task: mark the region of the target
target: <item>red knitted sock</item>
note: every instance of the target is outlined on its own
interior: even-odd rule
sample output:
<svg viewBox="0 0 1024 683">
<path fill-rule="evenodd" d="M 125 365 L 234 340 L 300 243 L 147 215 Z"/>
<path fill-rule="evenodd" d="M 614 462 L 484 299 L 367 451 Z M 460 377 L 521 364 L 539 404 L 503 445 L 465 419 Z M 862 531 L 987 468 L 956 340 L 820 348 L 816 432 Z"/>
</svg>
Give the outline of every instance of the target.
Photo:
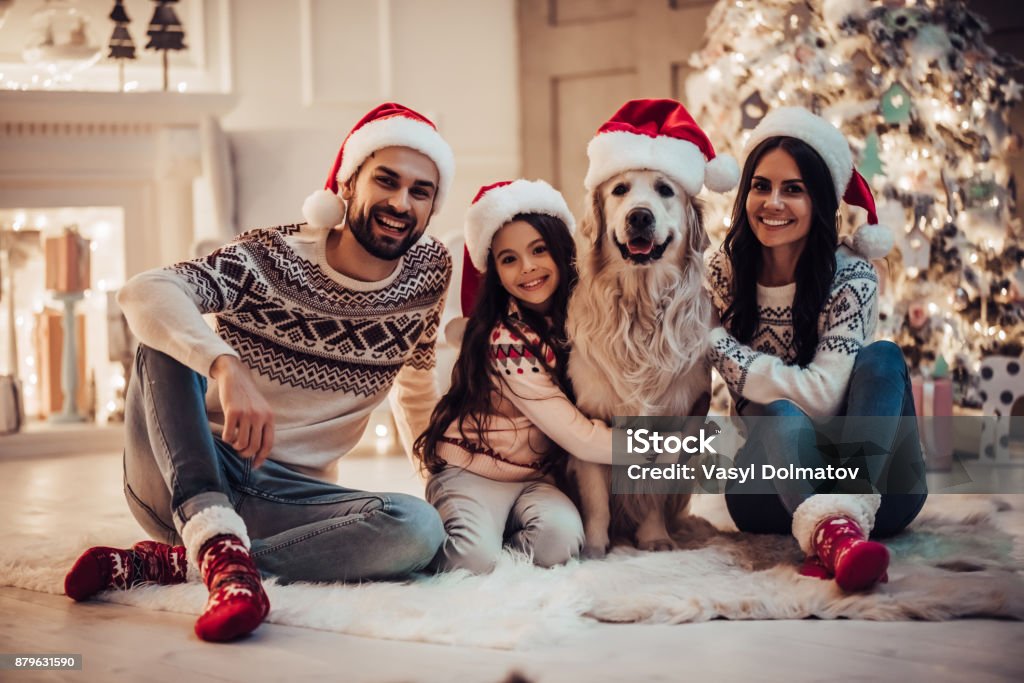
<svg viewBox="0 0 1024 683">
<path fill-rule="evenodd" d="M 837 515 L 822 520 L 816 527 L 812 537 L 812 545 L 823 566 L 834 575 L 837 583 L 842 589 L 849 592 L 867 589 L 886 579 L 886 572 L 889 561 L 889 552 L 883 544 L 866 540 L 866 535 L 856 522 L 847 517 Z"/>
<path fill-rule="evenodd" d="M 195 632 L 203 640 L 221 642 L 235 639 L 251 632 L 263 621 L 269 611 L 269 601 L 263 588 L 260 575 L 250 554 L 238 537 L 226 534 L 213 537 L 204 544 L 198 554 L 203 580 L 211 593 L 205 607 L 195 625 Z"/>
<path fill-rule="evenodd" d="M 186 581 L 186 559 L 184 546 L 173 546 L 153 541 L 141 541 L 128 550 L 105 547 L 93 547 L 84 552 L 65 577 L 65 594 L 77 601 L 83 601 L 101 591 L 114 588 L 125 589 L 145 583 L 154 583 L 162 585 L 180 583 Z"/>
</svg>

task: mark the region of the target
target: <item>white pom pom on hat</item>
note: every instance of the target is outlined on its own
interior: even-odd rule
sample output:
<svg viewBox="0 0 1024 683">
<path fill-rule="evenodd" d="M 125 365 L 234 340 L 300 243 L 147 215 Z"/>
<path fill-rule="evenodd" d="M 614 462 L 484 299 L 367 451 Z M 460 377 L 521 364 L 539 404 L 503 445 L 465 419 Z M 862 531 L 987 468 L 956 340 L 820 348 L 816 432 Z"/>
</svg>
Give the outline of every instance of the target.
<svg viewBox="0 0 1024 683">
<path fill-rule="evenodd" d="M 879 224 L 873 195 L 866 181 L 854 167 L 852 154 L 846 138 L 837 128 L 824 119 L 801 107 L 780 107 L 769 112 L 751 133 L 744 150 L 745 159 L 762 142 L 773 137 L 790 137 L 798 139 L 813 148 L 825 163 L 832 178 L 837 200 L 865 209 L 868 214 L 868 223 L 859 227 L 852 236 L 843 240 L 846 245 L 868 259 L 881 258 L 888 254 L 894 244 L 894 236 L 889 228 Z"/>
<path fill-rule="evenodd" d="M 307 197 L 303 204 L 302 213 L 307 223 L 315 227 L 333 227 L 343 222 L 345 205 L 340 196 L 334 192 L 326 189 L 316 191 Z"/>
<path fill-rule="evenodd" d="M 386 147 L 398 146 L 411 148 L 425 155 L 433 161 L 437 169 L 439 178 L 433 206 L 433 213 L 439 211 L 451 186 L 455 168 L 453 151 L 429 119 L 413 110 L 398 103 L 384 103 L 367 113 L 353 128 L 342 143 L 323 189 L 312 193 L 303 204 L 303 217 L 312 227 L 333 227 L 341 223 L 344 217 L 344 203 L 338 195 L 339 184 L 348 180 L 371 154 Z"/>
</svg>

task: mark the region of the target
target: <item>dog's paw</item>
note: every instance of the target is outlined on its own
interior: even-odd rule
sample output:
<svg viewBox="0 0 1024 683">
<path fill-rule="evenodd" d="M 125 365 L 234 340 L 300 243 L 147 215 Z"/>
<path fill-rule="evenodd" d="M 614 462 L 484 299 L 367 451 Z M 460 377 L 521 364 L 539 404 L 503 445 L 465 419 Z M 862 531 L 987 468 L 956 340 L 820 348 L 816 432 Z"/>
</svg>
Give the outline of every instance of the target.
<svg viewBox="0 0 1024 683">
<path fill-rule="evenodd" d="M 656 539 L 637 542 L 637 546 L 640 550 L 656 552 L 677 550 L 678 548 L 677 544 L 670 538 L 660 538 Z"/>
<path fill-rule="evenodd" d="M 596 560 L 603 559 L 606 557 L 608 549 L 607 545 L 590 545 L 588 544 L 583 547 L 581 554 L 582 559 L 587 560 Z"/>
</svg>

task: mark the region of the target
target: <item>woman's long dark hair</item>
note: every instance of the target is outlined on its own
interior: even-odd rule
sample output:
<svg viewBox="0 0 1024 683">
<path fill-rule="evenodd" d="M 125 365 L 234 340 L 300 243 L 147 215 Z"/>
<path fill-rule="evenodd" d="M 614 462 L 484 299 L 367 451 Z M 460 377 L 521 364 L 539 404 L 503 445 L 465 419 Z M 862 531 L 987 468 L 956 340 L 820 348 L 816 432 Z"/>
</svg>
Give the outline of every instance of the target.
<svg viewBox="0 0 1024 683">
<path fill-rule="evenodd" d="M 574 242 L 564 223 L 559 219 L 544 214 L 529 213 L 516 215 L 512 220 L 522 220 L 534 227 L 543 239 L 559 272 L 559 281 L 548 312 L 550 322 L 542 315 L 520 305 L 521 321 L 510 318 L 508 314 L 510 295 L 500 281 L 492 253 L 488 252 L 486 270 L 478 292 L 473 311 L 466 326 L 459 355 L 453 370 L 450 388 L 434 409 L 427 429 L 414 443 L 414 453 L 425 469 L 432 473 L 439 473 L 447 464 L 437 453 L 438 445 L 451 423 L 457 422 L 462 439 L 467 440 L 467 432 L 484 441 L 483 445 L 488 448 L 484 427 L 487 417 L 492 411 L 492 391 L 507 387 L 492 366 L 490 356 L 491 332 L 500 321 L 519 338 L 527 349 L 539 361 L 570 400 L 573 396 L 567 375 L 568 347 L 565 330 L 568 301 L 577 280 Z M 531 330 L 555 353 L 554 367 L 548 363 L 540 346 L 529 340 Z M 548 462 L 565 453 L 554 445 L 547 455 Z M 463 267 L 473 267 L 468 261 Z"/>
<path fill-rule="evenodd" d="M 751 342 L 759 324 L 759 313 L 757 305 L 757 283 L 762 267 L 762 247 L 751 227 L 747 216 L 746 201 L 757 164 L 770 151 L 781 148 L 795 160 L 811 200 L 812 210 L 811 223 L 804 249 L 798 260 L 795 272 L 796 288 L 793 306 L 793 329 L 797 364 L 804 367 L 813 359 L 818 341 L 818 318 L 829 294 L 836 269 L 835 251 L 838 245 L 838 203 L 831 175 L 826 164 L 812 147 L 800 140 L 790 137 L 772 137 L 763 141 L 752 150 L 745 163 L 729 230 L 724 241 L 724 250 L 730 261 L 732 280 L 732 300 L 722 317 L 723 323 L 739 341 L 746 344 Z"/>
</svg>

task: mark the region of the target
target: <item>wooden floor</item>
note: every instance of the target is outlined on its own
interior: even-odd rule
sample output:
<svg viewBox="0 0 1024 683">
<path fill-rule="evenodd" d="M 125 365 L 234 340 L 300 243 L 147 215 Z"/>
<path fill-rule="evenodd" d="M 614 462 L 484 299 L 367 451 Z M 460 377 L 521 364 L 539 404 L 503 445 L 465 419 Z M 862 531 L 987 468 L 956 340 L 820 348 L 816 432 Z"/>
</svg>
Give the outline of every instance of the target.
<svg viewBox="0 0 1024 683">
<path fill-rule="evenodd" d="M 673 626 L 594 625 L 567 642 L 528 652 L 508 652 L 361 638 L 320 631 L 264 624 L 250 639 L 230 645 L 203 644 L 192 633 L 193 617 L 102 603 L 74 604 L 65 597 L 0 587 L 0 653 L 81 653 L 84 657 L 83 672 L 0 672 L 0 680 L 137 681 L 399 681 L 504 681 L 513 670 L 534 681 L 679 681 L 683 680 L 802 681 L 808 680 L 981 681 L 1024 680 L 1024 623 L 987 620 L 968 620 L 940 623 L 880 623 L 849 621 L 714 622 Z M 0 544 L 19 538 L 86 531 L 90 520 L 130 520 L 121 493 L 119 456 L 106 455 L 0 460 Z M 359 458 L 343 463 L 342 479 L 347 485 L 414 492 L 418 484 L 400 458 Z"/>
</svg>

